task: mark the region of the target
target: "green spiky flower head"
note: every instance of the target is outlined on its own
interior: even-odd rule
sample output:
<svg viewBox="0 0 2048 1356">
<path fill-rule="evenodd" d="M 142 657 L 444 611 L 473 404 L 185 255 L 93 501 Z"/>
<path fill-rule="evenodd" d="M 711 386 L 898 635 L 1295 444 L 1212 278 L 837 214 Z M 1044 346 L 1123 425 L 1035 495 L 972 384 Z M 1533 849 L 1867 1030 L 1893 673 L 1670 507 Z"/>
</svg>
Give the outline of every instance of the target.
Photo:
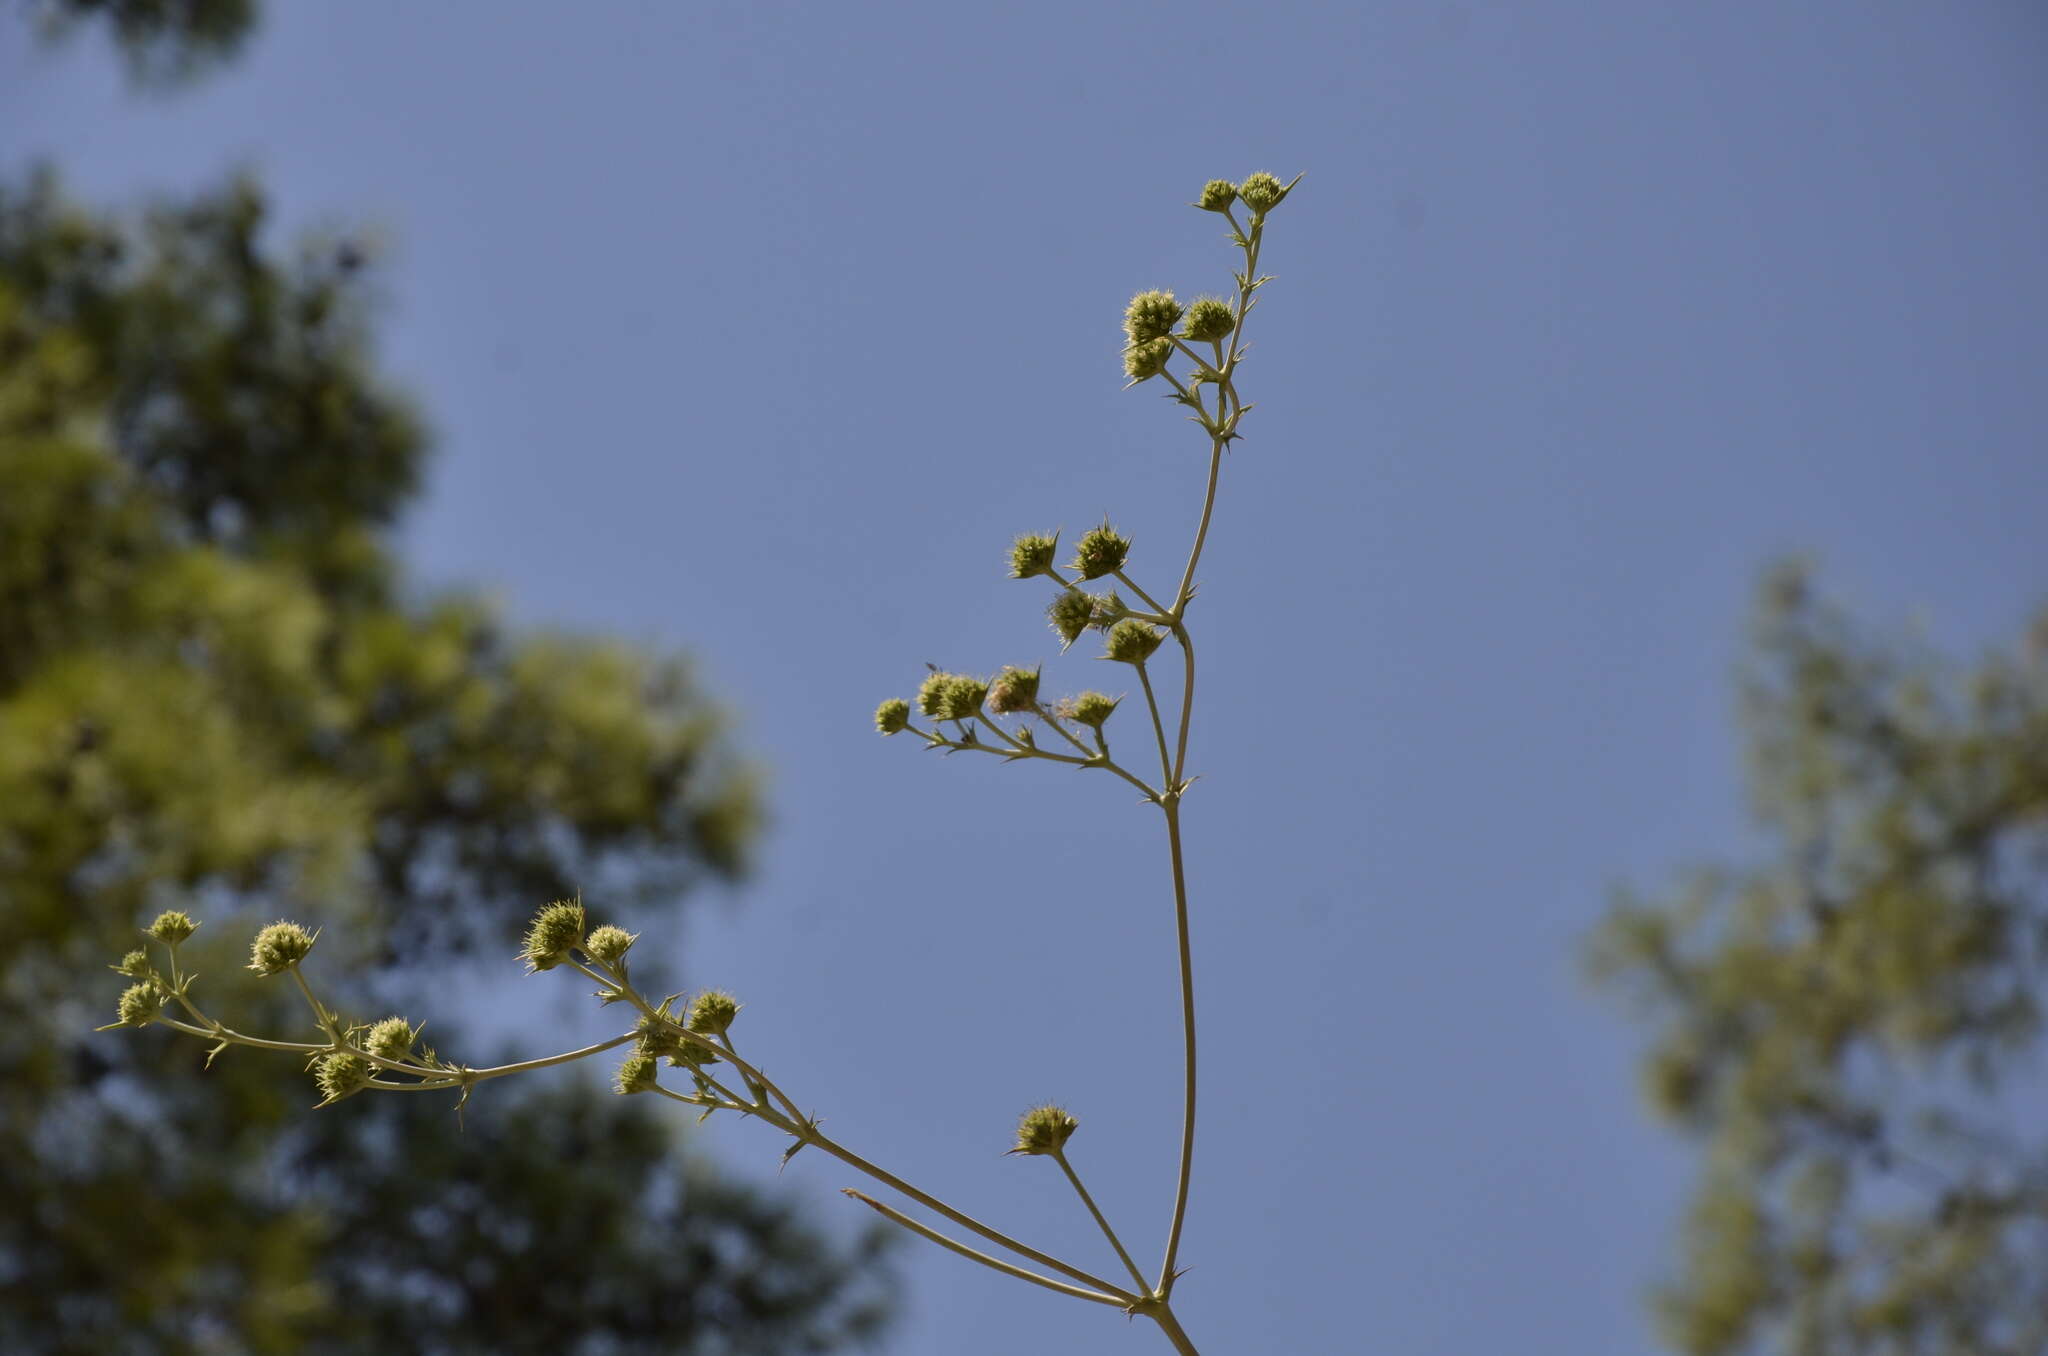
<svg viewBox="0 0 2048 1356">
<path fill-rule="evenodd" d="M 1138 345 L 1168 336 L 1182 317 L 1183 309 L 1171 291 L 1154 291 L 1137 293 L 1129 303 L 1123 320 L 1128 345 Z"/>
<path fill-rule="evenodd" d="M 724 1034 L 733 1022 L 741 1006 L 732 994 L 721 990 L 709 990 L 699 995 L 692 1003 L 687 1024 L 691 1031 L 706 1035 Z"/>
<path fill-rule="evenodd" d="M 1068 589 L 1057 596 L 1048 609 L 1048 618 L 1053 630 L 1063 640 L 1063 648 L 1068 647 L 1090 626 L 1097 604 L 1094 595 L 1075 589 Z"/>
<path fill-rule="evenodd" d="M 1161 338 L 1130 345 L 1124 351 L 1124 370 L 1131 383 L 1141 382 L 1158 375 L 1165 370 L 1173 350 L 1169 339 Z"/>
<path fill-rule="evenodd" d="M 1078 1125 L 1078 1119 L 1057 1105 L 1048 1104 L 1032 1108 L 1021 1117 L 1017 1132 L 1015 1147 L 1008 1153 L 1027 1155 L 1058 1155 Z"/>
<path fill-rule="evenodd" d="M 1275 176 L 1267 172 L 1261 171 L 1248 176 L 1239 186 L 1239 195 L 1256 217 L 1262 217 L 1280 204 L 1289 190 Z"/>
<path fill-rule="evenodd" d="M 1225 179 L 1215 179 L 1208 182 L 1203 189 L 1197 204 L 1201 209 L 1220 213 L 1226 211 L 1236 199 L 1238 191 L 1236 185 Z"/>
<path fill-rule="evenodd" d="M 369 1083 L 372 1067 L 367 1060 L 352 1052 L 330 1052 L 317 1060 L 314 1070 L 316 1083 L 323 1096 L 320 1106 L 333 1104 L 363 1089 Z"/>
<path fill-rule="evenodd" d="M 417 1032 L 402 1016 L 393 1015 L 379 1021 L 370 1027 L 362 1041 L 363 1048 L 379 1058 L 396 1062 L 405 1060 L 410 1054 Z"/>
<path fill-rule="evenodd" d="M 1191 340 L 1206 342 L 1220 341 L 1231 333 L 1235 325 L 1235 315 L 1229 303 L 1217 297 L 1201 297 L 1189 306 L 1183 331 L 1185 337 Z"/>
<path fill-rule="evenodd" d="M 907 702 L 899 698 L 892 698 L 884 701 L 877 707 L 874 718 L 876 729 L 885 736 L 901 732 L 909 726 L 910 708 Z"/>
<path fill-rule="evenodd" d="M 1071 567 L 1079 572 L 1083 579 L 1091 580 L 1115 573 L 1122 568 L 1127 558 L 1131 543 L 1106 522 L 1082 535 L 1076 546 L 1076 555 Z"/>
<path fill-rule="evenodd" d="M 638 1049 L 623 1060 L 617 1072 L 616 1087 L 620 1094 L 627 1095 L 648 1091 L 658 1084 L 658 1060 L 652 1055 Z"/>
<path fill-rule="evenodd" d="M 1156 651 L 1165 634 L 1151 625 L 1132 619 L 1126 619 L 1113 626 L 1106 637 L 1105 656 L 1113 661 L 1141 665 Z"/>
<path fill-rule="evenodd" d="M 594 963 L 605 966 L 614 966 L 622 962 L 627 952 L 637 939 L 637 934 L 632 934 L 617 926 L 607 924 L 592 930 L 581 944 L 585 956 Z"/>
<path fill-rule="evenodd" d="M 252 943 L 250 969 L 265 977 L 281 974 L 304 959 L 317 937 L 295 922 L 280 920 L 261 929 Z"/>
<path fill-rule="evenodd" d="M 553 902 L 538 912 L 530 926 L 520 953 L 531 973 L 548 970 L 570 959 L 570 954 L 582 941 L 587 921 L 584 907 L 579 900 Z"/>
<path fill-rule="evenodd" d="M 1002 670 L 989 687 L 987 701 L 990 710 L 998 714 L 1010 714 L 1034 709 L 1038 698 L 1040 675 L 1038 670 L 1025 670 L 1012 666 Z"/>
<path fill-rule="evenodd" d="M 164 996 L 160 987 L 153 981 L 145 981 L 128 987 L 120 996 L 117 1003 L 117 1012 L 120 1026 L 144 1027 L 156 1019 L 164 1003 Z"/>
<path fill-rule="evenodd" d="M 1051 536 L 1028 534 L 1017 537 L 1013 543 L 1010 555 L 1010 578 L 1024 579 L 1046 574 L 1051 570 L 1057 548 L 1057 534 Z"/>
<path fill-rule="evenodd" d="M 1100 730 L 1118 706 L 1119 701 L 1099 692 L 1089 691 L 1070 699 L 1066 705 L 1065 712 L 1068 717 L 1078 723 Z"/>
<path fill-rule="evenodd" d="M 921 714 L 933 718 L 940 718 L 944 710 L 946 688 L 955 675 L 935 670 L 927 676 L 921 685 L 917 694 L 917 707 Z"/>
<path fill-rule="evenodd" d="M 965 675 L 950 675 L 942 691 L 940 716 L 945 719 L 965 721 L 978 714 L 987 696 L 989 686 L 981 680 Z"/>
<path fill-rule="evenodd" d="M 115 972 L 134 979 L 146 979 L 153 975 L 153 968 L 149 963 L 147 953 L 140 948 L 127 952 L 119 963 L 111 967 Z"/>
<path fill-rule="evenodd" d="M 188 939 L 200 925 L 182 911 L 165 911 L 156 918 L 147 930 L 149 936 L 158 941 L 171 945 L 176 945 Z"/>
</svg>

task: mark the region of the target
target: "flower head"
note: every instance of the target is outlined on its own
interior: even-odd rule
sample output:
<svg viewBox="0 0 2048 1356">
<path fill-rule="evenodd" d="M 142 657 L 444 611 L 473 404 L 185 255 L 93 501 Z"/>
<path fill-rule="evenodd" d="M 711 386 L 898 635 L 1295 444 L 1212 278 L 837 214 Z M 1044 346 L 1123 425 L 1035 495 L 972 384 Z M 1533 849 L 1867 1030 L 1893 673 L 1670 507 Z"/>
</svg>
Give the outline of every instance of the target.
<svg viewBox="0 0 2048 1356">
<path fill-rule="evenodd" d="M 1127 619 L 1116 624 L 1107 634 L 1105 651 L 1106 657 L 1114 661 L 1141 665 L 1156 651 L 1165 634 L 1152 626 L 1134 619 Z"/>
<path fill-rule="evenodd" d="M 248 968 L 264 976 L 275 976 L 300 963 L 309 952 L 317 937 L 295 922 L 281 920 L 261 929 L 252 943 L 251 958 Z"/>
<path fill-rule="evenodd" d="M 527 961 L 530 973 L 551 969 L 569 959 L 571 951 L 581 943 L 586 925 L 586 912 L 580 901 L 556 901 L 540 910 L 531 923 L 520 954 Z"/>
<path fill-rule="evenodd" d="M 1121 570 L 1126 560 L 1131 543 L 1105 522 L 1082 536 L 1076 546 L 1076 554 L 1071 566 L 1086 580 L 1097 579 Z"/>
<path fill-rule="evenodd" d="M 900 732 L 908 727 L 910 712 L 909 703 L 899 698 L 891 698 L 881 703 L 876 710 L 874 719 L 877 730 L 885 736 Z"/>
<path fill-rule="evenodd" d="M 1235 315 L 1229 303 L 1217 297 L 1202 297 L 1188 307 L 1183 333 L 1190 340 L 1208 342 L 1219 341 L 1229 335 L 1235 327 Z"/>
<path fill-rule="evenodd" d="M 632 934 L 617 926 L 607 924 L 592 930 L 582 943 L 581 948 L 588 959 L 599 965 L 612 966 L 621 962 L 629 949 L 637 939 L 637 934 Z"/>
<path fill-rule="evenodd" d="M 1032 534 L 1018 536 L 1013 543 L 1010 555 L 1010 578 L 1025 579 L 1048 573 L 1052 566 L 1057 547 L 1057 537 Z"/>
<path fill-rule="evenodd" d="M 1063 707 L 1064 715 L 1078 723 L 1100 730 L 1118 705 L 1120 699 L 1114 699 L 1100 692 L 1088 691 L 1068 700 Z"/>
<path fill-rule="evenodd" d="M 622 1096 L 643 1092 L 655 1087 L 658 1080 L 658 1061 L 652 1054 L 637 1050 L 621 1063 L 617 1072 L 616 1081 L 617 1090 Z"/>
<path fill-rule="evenodd" d="M 1020 1119 L 1015 1146 L 1009 1153 L 1028 1155 L 1058 1155 L 1078 1125 L 1078 1120 L 1058 1105 L 1047 1104 L 1030 1109 Z"/>
<path fill-rule="evenodd" d="M 1033 709 L 1037 701 L 1040 677 L 1039 671 L 1008 667 L 998 674 L 988 690 L 987 703 L 990 710 L 998 714 L 1010 714 Z"/>
<path fill-rule="evenodd" d="M 331 1052 L 317 1059 L 314 1070 L 316 1083 L 323 1095 L 322 1106 L 329 1105 L 355 1093 L 369 1084 L 372 1068 L 367 1060 L 352 1052 Z"/>
<path fill-rule="evenodd" d="M 1201 209 L 1220 213 L 1226 211 L 1237 198 L 1237 187 L 1229 181 L 1224 179 L 1216 179 L 1208 182 L 1203 189 L 1197 204 Z"/>
<path fill-rule="evenodd" d="M 1240 185 L 1238 191 L 1240 196 L 1256 217 L 1261 217 L 1279 205 L 1288 192 L 1288 186 L 1283 186 L 1275 175 L 1262 171 L 1248 176 Z"/>
<path fill-rule="evenodd" d="M 1145 381 L 1163 372 L 1172 353 L 1171 341 L 1162 337 L 1145 342 L 1131 344 L 1124 350 L 1124 367 L 1126 375 L 1133 383 Z"/>
<path fill-rule="evenodd" d="M 1095 613 L 1097 601 L 1093 595 L 1076 589 L 1068 589 L 1057 596 L 1048 609 L 1048 618 L 1053 629 L 1063 641 L 1063 647 L 1070 646 L 1088 628 Z"/>
<path fill-rule="evenodd" d="M 721 1035 L 729 1028 L 741 1006 L 732 994 L 721 990 L 709 990 L 699 995 L 692 1003 L 687 1024 L 691 1031 L 706 1035 Z"/>
<path fill-rule="evenodd" d="M 396 1062 L 405 1060 L 411 1052 L 417 1033 L 404 1017 L 394 1015 L 381 1020 L 373 1025 L 365 1035 L 362 1042 L 363 1048 L 379 1058 Z"/>
<path fill-rule="evenodd" d="M 156 918 L 146 931 L 155 940 L 173 945 L 183 942 L 193 934 L 199 925 L 182 911 L 165 911 Z"/>
<path fill-rule="evenodd" d="M 147 1025 L 155 1019 L 163 1006 L 164 994 L 154 981 L 146 981 L 130 986 L 120 996 L 116 1007 L 120 1025 L 138 1027 Z"/>
<path fill-rule="evenodd" d="M 1128 345 L 1143 344 L 1169 335 L 1182 316 L 1183 310 L 1171 291 L 1155 291 L 1137 293 L 1127 307 L 1124 324 Z"/>
</svg>

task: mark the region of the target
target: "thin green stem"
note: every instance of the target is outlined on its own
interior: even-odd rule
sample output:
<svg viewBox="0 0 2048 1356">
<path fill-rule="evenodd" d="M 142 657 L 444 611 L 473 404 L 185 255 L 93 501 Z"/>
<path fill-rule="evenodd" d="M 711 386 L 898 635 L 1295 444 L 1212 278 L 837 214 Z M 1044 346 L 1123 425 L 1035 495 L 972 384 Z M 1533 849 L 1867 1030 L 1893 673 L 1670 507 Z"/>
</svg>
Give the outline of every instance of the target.
<svg viewBox="0 0 2048 1356">
<path fill-rule="evenodd" d="M 1169 787 L 1177 793 L 1183 788 L 1187 747 L 1194 700 L 1195 680 L 1195 658 L 1190 634 L 1185 624 L 1177 621 L 1173 628 L 1173 633 L 1182 650 L 1184 677 L 1184 687 L 1173 767 L 1168 782 Z"/>
<path fill-rule="evenodd" d="M 1082 1182 L 1078 1174 L 1062 1151 L 1055 1151 L 1052 1155 L 1129 1272 L 1140 1293 L 1148 1291 L 1145 1278 Z"/>
<path fill-rule="evenodd" d="M 1174 784 L 1173 764 L 1168 752 L 1168 747 L 1160 712 L 1145 662 L 1135 664 L 1148 705 L 1157 742 L 1163 781 L 1169 793 L 1173 790 Z"/>
<path fill-rule="evenodd" d="M 863 1203 L 905 1228 L 957 1254 L 1006 1274 L 1073 1297 L 1127 1309 L 1129 1302 L 1114 1295 L 1071 1285 L 1040 1275 L 977 1250 L 946 1236 L 857 1190 L 842 1189 L 843 1194 Z"/>
<path fill-rule="evenodd" d="M 1170 620 L 1169 610 L 1163 607 L 1122 570 L 1114 571 L 1114 577 L 1131 589 L 1135 595 L 1149 607 L 1157 617 L 1163 621 Z"/>
<path fill-rule="evenodd" d="M 1053 713 L 1035 702 L 1031 709 L 1045 724 L 1057 732 L 1088 759 L 1092 761 L 1095 757 L 1082 742 L 1066 729 Z"/>
<path fill-rule="evenodd" d="M 1189 921 L 1179 817 L 1179 799 L 1176 793 L 1162 802 L 1166 820 L 1174 888 L 1184 1046 L 1184 1104 L 1180 1156 L 1174 1208 L 1156 1292 L 1163 1297 L 1170 1293 L 1176 1274 L 1175 1266 L 1186 1213 L 1193 1159 L 1197 1089 L 1197 1049 Z"/>
<path fill-rule="evenodd" d="M 1158 1323 L 1180 1356 L 1199 1356 L 1199 1352 L 1180 1325 L 1168 1305 L 1163 1303 L 1147 1307 L 1140 1311 Z"/>
</svg>

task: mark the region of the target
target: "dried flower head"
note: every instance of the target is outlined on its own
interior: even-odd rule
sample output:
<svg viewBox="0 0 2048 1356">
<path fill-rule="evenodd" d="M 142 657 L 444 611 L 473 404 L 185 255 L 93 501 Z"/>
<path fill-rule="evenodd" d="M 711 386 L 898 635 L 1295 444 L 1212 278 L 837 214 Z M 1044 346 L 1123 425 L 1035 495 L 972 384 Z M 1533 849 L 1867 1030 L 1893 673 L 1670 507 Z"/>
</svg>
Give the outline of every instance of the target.
<svg viewBox="0 0 2048 1356">
<path fill-rule="evenodd" d="M 999 673 L 988 689 L 987 703 L 990 710 L 998 714 L 1011 714 L 1032 709 L 1036 706 L 1040 679 L 1039 671 L 1008 667 Z"/>
<path fill-rule="evenodd" d="M 282 973 L 302 961 L 309 952 L 317 937 L 295 922 L 281 920 L 261 929 L 252 943 L 251 958 L 248 968 L 264 976 L 272 976 Z"/>
<path fill-rule="evenodd" d="M 1048 573 L 1052 566 L 1057 548 L 1057 536 L 1029 534 L 1017 537 L 1013 543 L 1010 556 L 1010 578 L 1025 579 Z"/>
<path fill-rule="evenodd" d="M 582 940 L 586 924 L 586 912 L 580 901 L 555 901 L 538 912 L 530 926 L 520 954 L 526 961 L 531 972 L 548 970 L 569 959 L 571 952 Z"/>
<path fill-rule="evenodd" d="M 1058 1105 L 1047 1104 L 1030 1109 L 1020 1118 L 1015 1147 L 1008 1153 L 1028 1155 L 1058 1155 L 1078 1125 L 1078 1120 Z"/>
<path fill-rule="evenodd" d="M 613 966 L 621 962 L 637 938 L 637 934 L 631 934 L 619 927 L 607 924 L 592 930 L 581 944 L 585 956 L 595 964 Z"/>
<path fill-rule="evenodd" d="M 699 995 L 692 1003 L 687 1024 L 691 1031 L 706 1035 L 718 1035 L 727 1031 L 741 1006 L 732 994 L 721 990 L 709 990 Z"/>
<path fill-rule="evenodd" d="M 175 945 L 187 940 L 196 930 L 199 925 L 183 911 L 165 911 L 156 918 L 147 930 L 149 936 L 160 942 Z"/>
<path fill-rule="evenodd" d="M 1106 638 L 1105 656 L 1114 661 L 1141 665 L 1156 651 L 1165 634 L 1151 625 L 1129 618 L 1112 627 Z"/>
</svg>

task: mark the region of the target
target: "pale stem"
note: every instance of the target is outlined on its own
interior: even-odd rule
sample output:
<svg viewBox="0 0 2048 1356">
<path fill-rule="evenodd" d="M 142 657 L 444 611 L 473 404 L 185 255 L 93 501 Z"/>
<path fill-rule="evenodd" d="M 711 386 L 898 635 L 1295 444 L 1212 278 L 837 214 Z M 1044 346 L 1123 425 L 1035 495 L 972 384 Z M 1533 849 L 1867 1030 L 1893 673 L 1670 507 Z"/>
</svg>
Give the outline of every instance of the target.
<svg viewBox="0 0 2048 1356">
<path fill-rule="evenodd" d="M 1168 752 L 1167 742 L 1159 709 L 1145 663 L 1141 661 L 1136 666 L 1146 698 L 1158 746 L 1162 776 L 1167 791 L 1171 793 L 1174 788 L 1173 764 Z"/>
<path fill-rule="evenodd" d="M 1113 1295 L 1060 1282 L 1017 1266 L 965 1245 L 854 1189 L 842 1189 L 843 1194 L 862 1202 L 903 1227 L 951 1251 L 1003 1273 L 1073 1297 L 1123 1308 L 1128 1308 L 1127 1302 Z"/>
<path fill-rule="evenodd" d="M 1197 1086 L 1196 1027 L 1188 911 L 1179 821 L 1179 797 L 1171 794 L 1162 803 L 1167 825 L 1174 888 L 1184 1045 L 1184 1114 L 1175 1201 L 1165 1253 L 1156 1290 L 1162 1297 L 1170 1293 L 1175 1277 L 1175 1265 L 1186 1213 L 1193 1159 Z"/>
<path fill-rule="evenodd" d="M 1147 1289 L 1143 1274 L 1132 1259 L 1116 1233 L 1095 1203 L 1063 1151 L 1055 1151 L 1052 1155 L 1127 1269 L 1141 1293 Z"/>
<path fill-rule="evenodd" d="M 1170 614 L 1141 587 L 1132 580 L 1122 569 L 1114 571 L 1114 577 L 1124 584 L 1159 617 L 1170 620 Z"/>
</svg>

